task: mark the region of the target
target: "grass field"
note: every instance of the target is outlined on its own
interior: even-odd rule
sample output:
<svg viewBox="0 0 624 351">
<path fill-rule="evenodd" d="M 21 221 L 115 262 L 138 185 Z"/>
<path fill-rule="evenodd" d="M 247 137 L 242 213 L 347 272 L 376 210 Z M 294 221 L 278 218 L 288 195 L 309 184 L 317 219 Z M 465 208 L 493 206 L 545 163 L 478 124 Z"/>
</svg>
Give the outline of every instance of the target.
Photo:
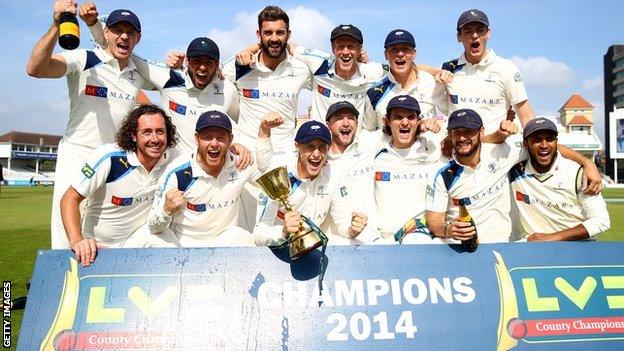
<svg viewBox="0 0 624 351">
<path fill-rule="evenodd" d="M 26 294 L 26 283 L 30 278 L 33 269 L 37 251 L 48 249 L 50 245 L 49 228 L 52 191 L 52 187 L 2 187 L 0 197 L 0 238 L 3 242 L 0 246 L 0 258 L 1 276 L 4 281 L 10 280 L 12 284 L 12 296 L 16 297 Z M 607 204 L 611 219 L 611 230 L 600 236 L 600 241 L 624 241 L 624 202 Z M 17 343 L 17 336 L 24 311 L 12 311 L 13 348 Z M 624 199 L 624 189 L 606 189 L 602 194 L 607 199 Z"/>
</svg>

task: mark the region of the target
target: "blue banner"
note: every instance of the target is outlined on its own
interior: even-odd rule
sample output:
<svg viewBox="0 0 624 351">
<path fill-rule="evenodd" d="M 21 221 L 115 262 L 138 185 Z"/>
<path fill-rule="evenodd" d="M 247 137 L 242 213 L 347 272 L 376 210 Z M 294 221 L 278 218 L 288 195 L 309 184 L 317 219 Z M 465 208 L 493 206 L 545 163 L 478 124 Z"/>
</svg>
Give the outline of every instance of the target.
<svg viewBox="0 0 624 351">
<path fill-rule="evenodd" d="M 389 350 L 547 350 L 611 350 L 624 349 L 624 243 L 549 243 L 481 244 L 475 253 L 463 252 L 460 247 L 441 245 L 329 247 L 324 257 L 317 251 L 297 261 L 289 261 L 287 250 L 273 251 L 267 248 L 162 249 L 101 249 L 94 264 L 85 268 L 76 263 L 70 251 L 43 251 L 38 254 L 18 345 L 19 350 Z M 321 258 L 327 268 L 320 293 L 318 282 Z"/>
</svg>

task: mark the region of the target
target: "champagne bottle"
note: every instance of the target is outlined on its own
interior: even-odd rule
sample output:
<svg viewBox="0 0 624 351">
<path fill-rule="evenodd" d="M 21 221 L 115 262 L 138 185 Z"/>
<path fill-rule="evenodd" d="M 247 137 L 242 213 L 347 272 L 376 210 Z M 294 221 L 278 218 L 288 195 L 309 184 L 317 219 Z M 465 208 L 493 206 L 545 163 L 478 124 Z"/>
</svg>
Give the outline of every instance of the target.
<svg viewBox="0 0 624 351">
<path fill-rule="evenodd" d="M 475 229 L 475 235 L 471 238 L 467 240 L 461 242 L 463 247 L 469 252 L 474 252 L 477 248 L 479 243 L 475 224 L 472 218 L 463 202 L 459 203 L 459 215 L 458 220 L 461 222 L 469 222 Z"/>
<path fill-rule="evenodd" d="M 77 16 L 70 12 L 64 12 L 60 14 L 59 25 L 59 44 L 63 49 L 70 50 L 76 49 L 79 45 L 80 41 L 79 37 L 80 33 L 78 21 L 76 17 Z"/>
</svg>

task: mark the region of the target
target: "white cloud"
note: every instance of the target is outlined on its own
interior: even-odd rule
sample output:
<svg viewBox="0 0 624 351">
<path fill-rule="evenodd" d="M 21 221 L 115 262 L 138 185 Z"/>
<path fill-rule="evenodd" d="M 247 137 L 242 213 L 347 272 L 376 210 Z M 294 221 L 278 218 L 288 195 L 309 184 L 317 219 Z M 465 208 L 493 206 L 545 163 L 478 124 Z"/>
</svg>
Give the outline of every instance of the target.
<svg viewBox="0 0 624 351">
<path fill-rule="evenodd" d="M 544 57 L 530 57 L 526 58 L 514 56 L 511 59 L 518 67 L 522 73 L 526 85 L 553 88 L 563 88 L 568 86 L 572 83 L 575 76 L 574 71 L 565 63 L 550 60 Z"/>
<path fill-rule="evenodd" d="M 588 90 L 598 90 L 603 88 L 603 80 L 602 76 L 597 76 L 591 79 L 585 79 L 583 82 L 583 89 Z"/>
<path fill-rule="evenodd" d="M 308 8 L 304 6 L 297 6 L 297 7 L 285 9 L 289 16 L 292 34 L 291 41 L 297 44 L 322 49 L 329 49 L 329 36 L 331 31 L 335 25 L 328 17 L 316 10 Z M 257 42 L 256 34 L 257 26 L 257 14 L 260 10 L 253 12 L 238 12 L 233 19 L 234 27 L 228 30 L 212 29 L 208 32 L 207 36 L 215 41 L 218 45 L 221 52 L 222 62 L 233 56 L 242 49 L 252 44 Z"/>
</svg>

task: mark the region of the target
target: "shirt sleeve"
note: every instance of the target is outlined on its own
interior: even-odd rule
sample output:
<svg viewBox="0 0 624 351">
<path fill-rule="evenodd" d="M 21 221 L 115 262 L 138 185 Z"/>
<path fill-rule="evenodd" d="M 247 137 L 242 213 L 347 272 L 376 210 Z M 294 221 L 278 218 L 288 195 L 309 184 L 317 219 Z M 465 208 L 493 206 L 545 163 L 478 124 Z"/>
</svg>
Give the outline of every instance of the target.
<svg viewBox="0 0 624 351">
<path fill-rule="evenodd" d="M 274 152 L 273 151 L 272 144 L 269 138 L 257 138 L 256 143 L 256 162 L 257 166 L 260 171 L 265 172 L 269 170 L 273 157 Z"/>
<path fill-rule="evenodd" d="M 323 51 L 311 49 L 304 46 L 297 46 L 293 53 L 293 57 L 297 58 L 306 64 L 312 73 L 316 72 L 323 64 L 330 64 L 331 56 Z"/>
<path fill-rule="evenodd" d="M 95 156 L 85 163 L 79 171 L 72 184 L 72 187 L 81 195 L 85 197 L 89 197 L 105 184 L 110 171 L 111 165 L 109 150 L 105 150 L 101 151 L 98 151 Z"/>
<path fill-rule="evenodd" d="M 449 100 L 446 88 L 446 85 L 436 82 L 434 89 L 432 98 L 433 102 L 438 108 L 440 113 L 444 114 L 444 115 L 448 116 L 449 112 Z"/>
<path fill-rule="evenodd" d="M 433 176 L 428 183 L 426 190 L 426 200 L 425 207 L 427 211 L 440 212 L 446 213 L 448 208 L 449 196 L 448 190 L 446 189 L 443 178 L 440 171 L 437 171 Z"/>
<path fill-rule="evenodd" d="M 577 180 L 578 198 L 582 208 L 585 220 L 581 223 L 586 229 L 590 238 L 594 239 L 597 235 L 610 229 L 610 219 L 606 204 L 601 194 L 595 195 L 588 195 L 580 191 L 581 185 L 582 172 L 578 172 Z"/>
<path fill-rule="evenodd" d="M 148 60 L 137 55 L 133 54 L 131 57 L 136 67 L 138 73 L 149 83 L 154 87 L 159 90 L 163 89 L 168 81 L 170 80 L 172 74 L 172 70 L 165 65 L 161 63 L 156 63 Z"/>
<path fill-rule="evenodd" d="M 362 118 L 362 128 L 368 131 L 374 131 L 381 128 L 378 124 L 377 114 L 370 101 L 366 96 L 364 110 Z"/>
<path fill-rule="evenodd" d="M 66 68 L 65 77 L 73 74 L 82 72 L 86 64 L 86 59 L 87 55 L 86 50 L 79 49 L 81 50 L 64 51 L 59 53 L 66 61 Z"/>
<path fill-rule="evenodd" d="M 147 224 L 149 229 L 152 234 L 160 233 L 168 227 L 174 217 L 168 215 L 164 212 L 165 196 L 166 192 L 171 189 L 178 187 L 177 178 L 173 168 L 168 168 L 161 178 L 159 180 L 155 192 L 155 196 L 153 204 L 148 215 Z"/>
<path fill-rule="evenodd" d="M 503 80 L 505 87 L 505 93 L 508 100 L 511 105 L 514 106 L 524 101 L 528 100 L 527 92 L 524 85 L 523 78 L 517 66 L 510 61 L 509 60 L 507 69 L 505 69 L 505 76 Z"/>
<path fill-rule="evenodd" d="M 227 113 L 234 122 L 238 122 L 239 118 L 239 97 L 238 92 L 235 86 L 226 78 L 223 82 L 224 95 L 225 93 L 227 97 L 226 101 L 230 101 L 228 108 Z"/>
<path fill-rule="evenodd" d="M 368 62 L 370 63 L 360 64 L 359 67 L 360 71 L 365 78 L 368 83 L 372 84 L 384 78 L 388 73 L 387 65 L 375 62 Z"/>
<path fill-rule="evenodd" d="M 104 24 L 100 21 L 98 19 L 94 25 L 90 26 L 88 26 L 88 29 L 90 33 L 92 41 L 97 45 L 104 47 L 106 46 L 106 40 L 104 36 L 103 31 Z"/>
<path fill-rule="evenodd" d="M 236 78 L 235 57 L 233 57 L 229 59 L 224 63 L 221 71 L 224 77 L 234 84 L 236 84 Z"/>
<path fill-rule="evenodd" d="M 287 239 L 282 237 L 283 220 L 278 217 L 278 213 L 280 210 L 280 204 L 276 201 L 272 200 L 265 196 L 264 197 L 264 204 L 259 205 L 260 215 L 259 220 L 253 231 L 254 240 L 257 246 L 278 246 L 287 242 Z"/>
</svg>

